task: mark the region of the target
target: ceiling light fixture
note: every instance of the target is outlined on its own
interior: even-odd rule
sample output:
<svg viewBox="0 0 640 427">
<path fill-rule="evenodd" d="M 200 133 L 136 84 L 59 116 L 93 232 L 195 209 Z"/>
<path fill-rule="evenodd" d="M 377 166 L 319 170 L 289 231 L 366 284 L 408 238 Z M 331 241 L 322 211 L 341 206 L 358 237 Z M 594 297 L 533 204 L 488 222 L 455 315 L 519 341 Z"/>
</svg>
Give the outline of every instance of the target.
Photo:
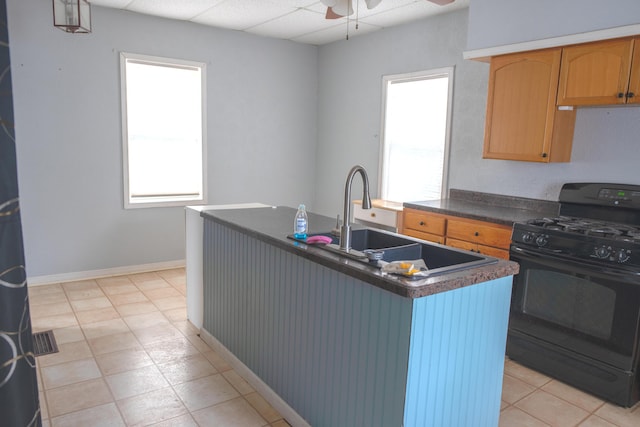
<svg viewBox="0 0 640 427">
<path fill-rule="evenodd" d="M 352 4 L 352 0 L 320 0 L 327 8 L 326 19 L 336 19 L 338 18 L 352 15 L 354 12 Z M 372 9 L 379 5 L 382 0 L 365 0 L 368 9 Z M 443 6 L 454 2 L 456 0 L 426 0 L 438 5 Z"/>
<path fill-rule="evenodd" d="M 91 15 L 90 4 L 85 0 L 53 0 L 53 10 L 54 26 L 61 29 L 66 32 L 75 33 L 91 33 Z"/>
</svg>

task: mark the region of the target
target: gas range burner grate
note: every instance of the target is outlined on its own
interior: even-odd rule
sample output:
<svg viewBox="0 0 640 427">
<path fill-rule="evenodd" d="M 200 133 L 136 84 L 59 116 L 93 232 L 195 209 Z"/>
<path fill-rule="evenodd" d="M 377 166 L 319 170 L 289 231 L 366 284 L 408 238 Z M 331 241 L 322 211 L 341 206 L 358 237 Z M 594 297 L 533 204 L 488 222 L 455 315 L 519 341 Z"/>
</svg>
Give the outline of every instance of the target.
<svg viewBox="0 0 640 427">
<path fill-rule="evenodd" d="M 640 228 L 630 225 L 609 222 L 582 218 L 560 216 L 553 218 L 545 218 L 530 220 L 527 224 L 547 230 L 551 230 L 560 231 L 572 234 L 619 240 L 633 242 L 640 242 Z"/>
</svg>

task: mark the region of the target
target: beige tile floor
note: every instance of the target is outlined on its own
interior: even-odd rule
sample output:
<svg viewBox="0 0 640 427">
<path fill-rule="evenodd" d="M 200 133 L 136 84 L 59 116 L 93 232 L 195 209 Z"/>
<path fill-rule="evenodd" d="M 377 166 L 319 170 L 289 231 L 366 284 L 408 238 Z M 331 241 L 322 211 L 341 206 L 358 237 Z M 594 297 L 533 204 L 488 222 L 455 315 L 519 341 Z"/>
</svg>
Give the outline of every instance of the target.
<svg viewBox="0 0 640 427">
<path fill-rule="evenodd" d="M 640 403 L 631 408 L 623 408 L 612 404 L 527 368 L 511 360 L 506 360 L 505 365 L 500 422 L 500 427 L 543 427 L 547 426 L 560 427 L 570 426 L 591 427 L 640 427 Z"/>
<path fill-rule="evenodd" d="M 289 425 L 223 358 L 206 345 L 186 318 L 184 268 L 147 273 L 34 287 L 29 288 L 33 331 L 53 329 L 60 352 L 37 358 L 40 398 L 45 426 L 243 426 L 263 426 L 284 427 Z M 538 426 L 625 427 L 640 427 L 640 405 L 627 409 L 610 404 L 506 359 L 500 422 L 500 427 Z"/>
<path fill-rule="evenodd" d="M 229 364 L 198 337 L 196 328 L 187 321 L 185 299 L 185 269 L 175 269 L 148 273 L 50 285 L 29 287 L 33 332 L 53 329 L 60 352 L 37 357 L 40 398 L 44 426 L 219 426 L 261 426 L 284 427 L 290 425 L 256 391 L 233 370 Z"/>
</svg>

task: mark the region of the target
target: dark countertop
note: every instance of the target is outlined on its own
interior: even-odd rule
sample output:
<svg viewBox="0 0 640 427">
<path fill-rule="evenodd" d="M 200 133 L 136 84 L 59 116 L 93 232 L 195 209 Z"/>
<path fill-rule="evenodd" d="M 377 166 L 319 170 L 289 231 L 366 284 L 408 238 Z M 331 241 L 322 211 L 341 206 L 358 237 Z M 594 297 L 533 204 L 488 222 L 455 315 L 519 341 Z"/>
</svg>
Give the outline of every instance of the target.
<svg viewBox="0 0 640 427">
<path fill-rule="evenodd" d="M 410 202 L 404 202 L 403 207 L 408 208 L 457 216 L 511 226 L 517 222 L 526 222 L 527 220 L 546 217 L 555 217 L 558 213 L 558 203 L 550 201 L 482 193 L 451 189 L 449 198 L 437 200 Z"/>
<path fill-rule="evenodd" d="M 204 219 L 214 221 L 287 251 L 401 296 L 411 298 L 418 298 L 472 285 L 503 277 L 518 274 L 519 264 L 509 261 L 496 259 L 495 263 L 459 271 L 452 272 L 416 280 L 383 273 L 379 269 L 319 248 L 286 238 L 292 231 L 296 209 L 281 206 L 264 208 L 202 211 L 201 215 Z M 327 232 L 335 227 L 335 219 L 309 212 L 309 234 Z M 446 247 L 453 252 L 461 252 L 456 249 Z M 363 227 L 354 224 L 354 229 Z M 408 239 L 423 242 L 403 235 Z"/>
</svg>

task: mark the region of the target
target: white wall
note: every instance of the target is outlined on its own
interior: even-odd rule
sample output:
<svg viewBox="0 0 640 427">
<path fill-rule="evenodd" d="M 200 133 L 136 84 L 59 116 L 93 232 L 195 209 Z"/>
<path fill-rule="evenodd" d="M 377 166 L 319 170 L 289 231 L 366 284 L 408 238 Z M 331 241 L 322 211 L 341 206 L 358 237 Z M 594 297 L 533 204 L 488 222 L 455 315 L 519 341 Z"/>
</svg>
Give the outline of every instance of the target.
<svg viewBox="0 0 640 427">
<path fill-rule="evenodd" d="M 640 161 L 640 151 L 637 147 L 637 136 L 640 129 L 640 107 L 587 108 L 578 110 L 571 163 L 547 164 L 482 159 L 482 152 L 488 78 L 488 63 L 462 60 L 462 53 L 466 48 L 467 11 L 463 10 L 421 21 L 320 47 L 319 58 L 318 150 L 316 204 L 320 212 L 332 216 L 342 212 L 342 196 L 346 175 L 351 165 L 361 163 L 367 168 L 372 185 L 377 185 L 382 75 L 416 71 L 455 65 L 454 102 L 449 185 L 454 188 L 557 201 L 559 189 L 563 183 L 573 181 L 596 181 L 640 184 L 640 175 L 636 172 Z"/>
<path fill-rule="evenodd" d="M 52 275 L 184 259 L 184 209 L 180 208 L 123 209 L 119 60 L 120 51 L 188 59 L 207 63 L 208 95 L 208 195 L 210 204 L 258 201 L 270 204 L 295 205 L 302 201 L 313 207 L 314 166 L 313 157 L 316 145 L 317 47 L 300 44 L 98 7 L 92 7 L 93 34 L 68 34 L 53 27 L 51 3 L 38 0 L 8 0 L 8 11 L 20 193 L 28 276 Z"/>
<path fill-rule="evenodd" d="M 595 31 L 640 23 L 640 0 L 617 0 L 613 1 L 589 0 L 471 0 L 469 8 L 470 12 L 467 50 L 486 48 Z"/>
</svg>

